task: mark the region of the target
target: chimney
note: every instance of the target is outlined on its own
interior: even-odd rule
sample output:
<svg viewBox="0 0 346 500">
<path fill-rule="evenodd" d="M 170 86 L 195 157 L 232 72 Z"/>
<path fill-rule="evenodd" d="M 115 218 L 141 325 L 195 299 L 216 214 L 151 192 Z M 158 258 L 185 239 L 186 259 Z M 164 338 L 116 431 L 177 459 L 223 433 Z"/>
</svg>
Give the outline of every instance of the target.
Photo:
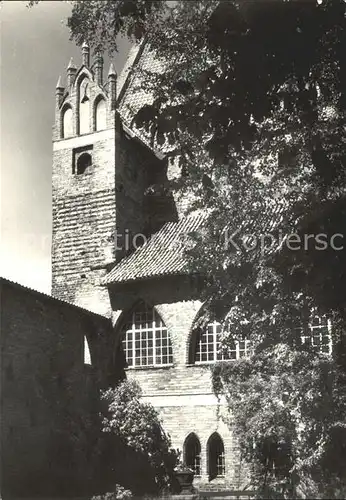
<svg viewBox="0 0 346 500">
<path fill-rule="evenodd" d="M 67 68 L 67 85 L 69 89 L 72 85 L 73 85 L 77 70 L 77 69 L 73 62 L 73 58 L 71 57 L 70 61 Z"/>
</svg>

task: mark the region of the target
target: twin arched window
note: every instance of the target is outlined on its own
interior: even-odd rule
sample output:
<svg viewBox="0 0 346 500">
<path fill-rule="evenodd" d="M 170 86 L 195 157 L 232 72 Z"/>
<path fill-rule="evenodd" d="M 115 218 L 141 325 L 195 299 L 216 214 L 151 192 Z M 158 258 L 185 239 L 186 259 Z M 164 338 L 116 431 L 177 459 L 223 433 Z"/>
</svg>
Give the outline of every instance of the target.
<svg viewBox="0 0 346 500">
<path fill-rule="evenodd" d="M 89 82 L 88 76 L 84 75 L 78 83 L 78 100 L 77 104 L 78 108 L 78 122 L 76 126 L 78 134 L 82 135 L 90 132 L 91 118 Z M 92 120 L 93 120 L 93 130 L 98 131 L 104 130 L 107 128 L 106 119 L 107 114 L 106 107 L 106 100 L 100 95 L 95 101 Z M 68 105 L 62 112 L 62 130 L 61 137 L 64 138 L 72 137 L 74 133 L 73 130 L 73 112 L 71 106 Z"/>
<path fill-rule="evenodd" d="M 220 435 L 215 431 L 209 438 L 207 444 L 207 470 L 210 481 L 218 477 L 223 477 L 225 474 L 225 460 L 224 445 Z M 201 447 L 200 442 L 195 433 L 191 433 L 187 437 L 184 444 L 184 460 L 187 466 L 193 470 L 196 476 L 200 476 L 202 471 L 201 466 Z"/>
<path fill-rule="evenodd" d="M 126 358 L 127 364 L 130 367 L 163 366 L 173 364 L 173 359 L 172 344 L 168 330 L 159 315 L 154 308 L 140 302 L 126 318 L 122 328 L 123 346 Z"/>
<path fill-rule="evenodd" d="M 172 345 L 169 333 L 165 325 L 159 315 L 154 308 L 140 302 L 126 318 L 121 329 L 122 341 L 128 367 L 158 366 L 169 365 L 173 363 L 173 358 Z M 235 341 L 224 350 L 221 346 L 221 325 L 218 321 L 213 321 L 204 328 L 199 330 L 194 333 L 190 349 L 190 363 L 208 363 L 223 360 L 237 359 L 248 356 L 250 348 L 250 342 L 246 340 L 239 341 Z"/>
<path fill-rule="evenodd" d="M 89 81 L 87 77 L 84 77 L 80 83 L 79 88 L 79 134 L 85 134 L 90 132 L 90 110 Z M 97 131 L 106 130 L 106 103 L 105 99 L 101 95 L 96 99 L 93 111 L 93 129 Z"/>
</svg>

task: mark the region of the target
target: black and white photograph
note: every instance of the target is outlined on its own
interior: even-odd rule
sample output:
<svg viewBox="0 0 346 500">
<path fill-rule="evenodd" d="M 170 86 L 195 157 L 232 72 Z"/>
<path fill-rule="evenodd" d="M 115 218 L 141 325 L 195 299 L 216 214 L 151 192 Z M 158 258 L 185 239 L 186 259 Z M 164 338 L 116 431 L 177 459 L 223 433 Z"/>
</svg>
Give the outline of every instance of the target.
<svg viewBox="0 0 346 500">
<path fill-rule="evenodd" d="M 166 500 L 346 499 L 346 0 L 0 0 L 1 289 L 0 294 L 1 393 L 0 500 Z"/>
</svg>

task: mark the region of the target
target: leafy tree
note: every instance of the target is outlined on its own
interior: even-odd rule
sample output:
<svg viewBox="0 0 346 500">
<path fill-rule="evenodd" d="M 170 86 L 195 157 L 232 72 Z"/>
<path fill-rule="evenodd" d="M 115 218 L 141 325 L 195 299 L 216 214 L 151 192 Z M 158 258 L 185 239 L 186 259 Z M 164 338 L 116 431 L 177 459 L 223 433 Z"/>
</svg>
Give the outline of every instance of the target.
<svg viewBox="0 0 346 500">
<path fill-rule="evenodd" d="M 343 496 L 346 488 L 345 470 L 340 443 L 345 433 L 345 336 L 346 326 L 345 289 L 346 253 L 343 227 L 346 213 L 346 152 L 345 148 L 346 64 L 346 4 L 343 0 L 269 1 L 204 0 L 171 2 L 138 0 L 109 2 L 87 1 L 74 2 L 69 24 L 72 38 L 79 43 L 86 38 L 94 48 L 116 50 L 116 37 L 119 33 L 139 40 L 143 35 L 166 71 L 142 71 L 142 85 L 152 92 L 152 100 L 137 113 L 136 122 L 173 158 L 178 168 L 173 187 L 190 200 L 190 208 L 207 208 L 209 216 L 205 231 L 191 236 L 198 242 L 190 252 L 193 268 L 205 275 L 205 295 L 211 301 L 232 306 L 224 326 L 224 346 L 245 336 L 252 341 L 253 359 L 218 366 L 215 370 L 215 390 L 227 395 L 234 425 L 240 429 L 240 445 L 251 466 L 254 482 L 268 491 L 274 488 L 284 496 L 308 495 Z M 301 332 L 296 323 L 313 308 L 332 317 L 333 323 L 333 356 L 329 359 L 300 342 Z M 289 245 L 284 237 L 293 232 L 301 238 L 301 244 Z M 315 238 L 304 239 L 307 234 L 323 234 L 326 245 L 318 244 Z M 339 250 L 331 240 L 337 233 Z"/>
<path fill-rule="evenodd" d="M 113 464 L 114 469 L 113 476 L 114 484 L 116 477 L 120 484 L 131 489 L 135 493 L 139 494 L 148 493 L 154 493 L 170 486 L 172 480 L 173 470 L 176 464 L 177 456 L 176 452 L 172 450 L 169 438 L 162 429 L 158 414 L 151 404 L 141 401 L 141 390 L 137 382 L 125 380 L 113 389 L 109 389 L 102 394 L 102 400 L 104 404 L 103 417 L 103 432 L 108 434 L 107 443 L 108 453 L 107 462 Z"/>
<path fill-rule="evenodd" d="M 251 466 L 252 481 L 257 485 L 259 495 L 265 498 L 321 498 L 343 498 L 345 493 L 344 472 L 346 464 L 345 459 L 345 439 L 346 435 L 345 414 L 345 374 L 339 372 L 332 360 L 323 356 L 314 356 L 309 351 L 299 351 L 284 343 L 278 343 L 270 348 L 264 349 L 250 359 L 236 362 L 230 365 L 220 364 L 214 368 L 214 390 L 225 395 L 232 411 L 229 416 L 229 423 L 241 437 L 240 444 L 244 457 Z"/>
</svg>

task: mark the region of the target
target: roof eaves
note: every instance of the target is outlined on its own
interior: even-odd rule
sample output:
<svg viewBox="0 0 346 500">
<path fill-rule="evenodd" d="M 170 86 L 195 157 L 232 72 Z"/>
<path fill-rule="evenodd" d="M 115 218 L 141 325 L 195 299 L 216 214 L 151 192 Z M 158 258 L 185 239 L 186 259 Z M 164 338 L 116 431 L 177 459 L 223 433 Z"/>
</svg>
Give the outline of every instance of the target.
<svg viewBox="0 0 346 500">
<path fill-rule="evenodd" d="M 149 150 L 154 153 L 155 156 L 160 160 L 164 160 L 166 157 L 166 155 L 158 150 L 152 146 L 150 146 L 141 138 L 140 134 L 137 133 L 132 129 L 125 124 L 124 120 L 122 120 L 122 126 L 125 133 L 132 139 L 134 139 L 138 141 Z"/>
<path fill-rule="evenodd" d="M 109 281 L 109 282 L 105 281 L 101 282 L 101 286 L 108 287 L 122 286 L 123 285 L 137 282 L 141 282 L 148 281 L 154 279 L 160 279 L 164 277 L 179 276 L 184 276 L 200 274 L 201 272 L 181 269 L 176 271 L 169 271 L 163 272 L 159 274 L 151 275 L 136 277 L 125 279 Z"/>
</svg>

